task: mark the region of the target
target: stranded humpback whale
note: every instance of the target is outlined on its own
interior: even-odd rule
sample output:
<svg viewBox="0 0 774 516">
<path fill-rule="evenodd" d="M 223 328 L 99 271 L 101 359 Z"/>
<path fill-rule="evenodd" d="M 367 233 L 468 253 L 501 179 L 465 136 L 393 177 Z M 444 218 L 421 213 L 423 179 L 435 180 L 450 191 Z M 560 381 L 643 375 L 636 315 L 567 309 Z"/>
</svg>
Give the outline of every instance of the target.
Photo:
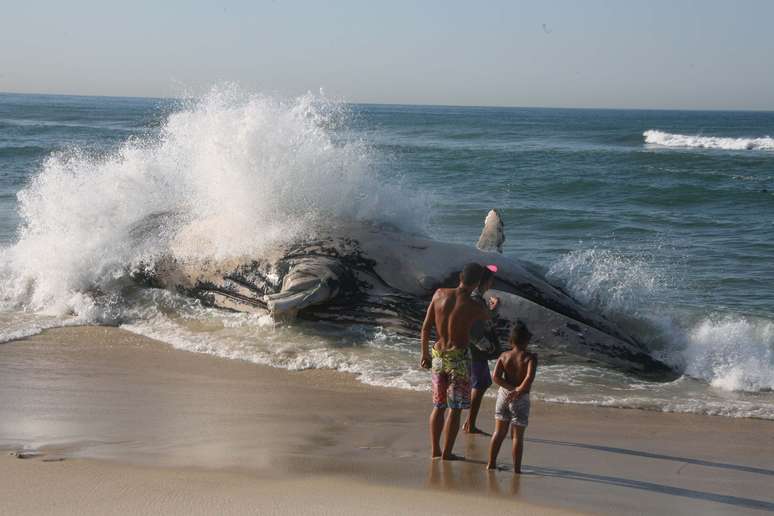
<svg viewBox="0 0 774 516">
<path fill-rule="evenodd" d="M 498 271 L 494 287 L 489 293 L 500 298 L 501 329 L 505 331 L 508 321 L 523 319 L 532 330 L 536 347 L 549 353 L 556 351 L 612 366 L 640 376 L 665 379 L 675 375 L 668 366 L 650 356 L 646 347 L 602 315 L 597 314 L 545 279 L 534 265 L 501 254 L 504 238 L 504 224 L 499 213 L 494 209 L 487 214 L 483 231 L 476 247 L 436 241 L 424 236 L 407 233 L 389 225 L 368 223 L 340 222 L 318 231 L 315 238 L 280 246 L 267 257 L 181 263 L 170 258 L 133 272 L 134 279 L 144 285 L 171 289 L 199 299 L 206 305 L 237 311 L 269 312 L 276 318 L 299 318 L 346 324 L 368 324 L 389 327 L 397 332 L 417 336 L 429 300 L 437 287 L 457 285 L 459 272 L 467 262 L 497 265 Z"/>
</svg>

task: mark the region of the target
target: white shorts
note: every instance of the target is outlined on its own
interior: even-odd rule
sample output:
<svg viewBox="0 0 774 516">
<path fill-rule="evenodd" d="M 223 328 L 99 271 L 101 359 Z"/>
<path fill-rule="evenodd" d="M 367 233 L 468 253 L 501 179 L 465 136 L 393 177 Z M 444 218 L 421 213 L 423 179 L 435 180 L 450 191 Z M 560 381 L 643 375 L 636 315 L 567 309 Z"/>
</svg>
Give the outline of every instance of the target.
<svg viewBox="0 0 774 516">
<path fill-rule="evenodd" d="M 513 425 L 524 427 L 528 426 L 530 407 L 530 400 L 529 393 L 524 394 L 509 403 L 505 400 L 510 391 L 500 387 L 498 392 L 495 410 L 495 419 L 503 421 L 508 421 Z"/>
</svg>

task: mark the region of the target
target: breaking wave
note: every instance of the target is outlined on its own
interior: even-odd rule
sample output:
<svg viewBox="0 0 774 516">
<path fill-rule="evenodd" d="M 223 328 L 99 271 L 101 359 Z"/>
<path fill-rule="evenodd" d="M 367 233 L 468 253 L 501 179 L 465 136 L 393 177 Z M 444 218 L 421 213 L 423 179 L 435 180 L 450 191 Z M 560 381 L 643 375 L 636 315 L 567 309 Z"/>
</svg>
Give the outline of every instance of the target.
<svg viewBox="0 0 774 516">
<path fill-rule="evenodd" d="M 770 321 L 745 317 L 719 316 L 706 318 L 691 327 L 684 336 L 685 343 L 681 353 L 685 363 L 685 374 L 706 380 L 714 387 L 729 391 L 745 391 L 752 392 L 774 390 L 774 323 Z"/>
<path fill-rule="evenodd" d="M 675 134 L 652 129 L 643 133 L 645 143 L 667 147 L 698 148 L 732 150 L 774 150 L 774 138 L 767 136 L 756 138 L 741 138 L 695 135 Z"/>
<path fill-rule="evenodd" d="M 633 256 L 608 250 L 586 249 L 569 253 L 553 264 L 549 271 L 549 278 L 560 283 L 579 300 L 595 307 L 610 317 L 615 318 L 624 326 L 633 324 L 629 316 L 645 320 L 648 326 L 632 328 L 634 333 L 641 335 L 641 340 L 650 344 L 654 356 L 676 367 L 689 377 L 704 380 L 713 387 L 725 391 L 750 392 L 771 391 L 774 387 L 774 321 L 740 314 L 723 314 L 705 313 L 676 306 L 673 294 L 677 281 L 648 254 Z"/>
</svg>

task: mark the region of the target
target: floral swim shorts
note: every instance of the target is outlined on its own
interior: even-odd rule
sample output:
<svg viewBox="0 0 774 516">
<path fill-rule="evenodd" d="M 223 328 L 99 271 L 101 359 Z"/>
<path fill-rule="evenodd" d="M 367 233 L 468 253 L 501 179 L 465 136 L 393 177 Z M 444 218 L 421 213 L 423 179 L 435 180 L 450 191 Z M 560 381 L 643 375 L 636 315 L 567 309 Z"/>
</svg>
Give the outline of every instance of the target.
<svg viewBox="0 0 774 516">
<path fill-rule="evenodd" d="M 471 388 L 470 377 L 471 361 L 468 349 L 453 349 L 445 351 L 438 351 L 432 348 L 432 366 L 433 404 L 436 408 L 466 409 L 470 407 Z"/>
</svg>

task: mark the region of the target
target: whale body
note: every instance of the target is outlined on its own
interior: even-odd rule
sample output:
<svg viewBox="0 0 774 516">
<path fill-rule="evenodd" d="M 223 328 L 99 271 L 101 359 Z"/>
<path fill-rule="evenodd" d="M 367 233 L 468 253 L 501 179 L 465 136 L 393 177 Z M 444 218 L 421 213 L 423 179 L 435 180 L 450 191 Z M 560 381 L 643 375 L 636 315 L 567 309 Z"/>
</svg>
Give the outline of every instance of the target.
<svg viewBox="0 0 774 516">
<path fill-rule="evenodd" d="M 495 209 L 488 213 L 477 247 L 437 241 L 422 235 L 408 233 L 390 225 L 362 222 L 337 222 L 316 232 L 317 237 L 279 246 L 259 258 L 245 257 L 219 261 L 182 262 L 169 258 L 134 272 L 133 278 L 143 285 L 171 289 L 199 299 L 206 305 L 245 312 L 269 312 L 276 318 L 288 319 L 299 318 L 343 324 L 364 324 L 388 327 L 399 333 L 417 337 L 428 304 L 436 288 L 457 286 L 460 270 L 469 262 L 497 265 L 494 288 L 486 294 L 500 297 L 499 328 L 505 333 L 508 323 L 520 319 L 530 327 L 535 347 L 542 351 L 570 354 L 583 360 L 601 363 L 644 377 L 664 379 L 674 378 L 675 374 L 670 367 L 652 357 L 645 346 L 610 320 L 577 301 L 545 278 L 533 264 L 500 254 L 505 237 L 503 220 Z"/>
</svg>

